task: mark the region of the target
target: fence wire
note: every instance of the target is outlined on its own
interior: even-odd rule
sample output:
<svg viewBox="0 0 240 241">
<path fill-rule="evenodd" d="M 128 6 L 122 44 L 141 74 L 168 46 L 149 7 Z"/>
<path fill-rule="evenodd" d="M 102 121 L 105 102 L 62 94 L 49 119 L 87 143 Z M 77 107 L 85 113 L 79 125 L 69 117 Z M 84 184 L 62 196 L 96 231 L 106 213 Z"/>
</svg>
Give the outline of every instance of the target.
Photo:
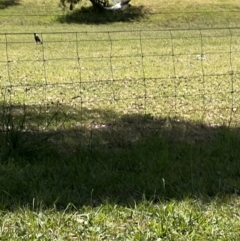
<svg viewBox="0 0 240 241">
<path fill-rule="evenodd" d="M 240 28 L 235 28 L 221 29 L 191 29 L 150 31 L 146 30 L 126 31 L 70 32 L 38 33 L 43 43 L 36 44 L 33 37 L 33 33 L 10 33 L 0 34 L 0 84 L 1 90 L 0 97 L 3 115 L 10 111 L 17 123 L 24 118 L 25 128 L 30 129 L 47 131 L 60 130 L 79 130 L 85 128 L 90 136 L 102 129 L 108 127 L 109 133 L 116 132 L 115 123 L 121 123 L 119 126 L 136 121 L 140 123 L 144 118 L 146 126 L 151 121 L 169 118 L 177 120 L 196 121 L 209 125 L 220 125 L 237 126 L 240 122 L 239 106 L 240 100 L 240 84 L 239 80 L 240 56 Z M 131 135 L 131 128 L 123 133 Z M 151 127 L 156 129 L 157 124 Z"/>
</svg>

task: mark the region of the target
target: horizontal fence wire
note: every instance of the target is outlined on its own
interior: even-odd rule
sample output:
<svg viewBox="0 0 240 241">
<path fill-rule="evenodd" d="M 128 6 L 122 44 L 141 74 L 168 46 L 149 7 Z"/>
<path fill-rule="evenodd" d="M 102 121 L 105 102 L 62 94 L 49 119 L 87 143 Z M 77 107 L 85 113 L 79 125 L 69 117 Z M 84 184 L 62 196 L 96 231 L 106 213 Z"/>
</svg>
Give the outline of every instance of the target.
<svg viewBox="0 0 240 241">
<path fill-rule="evenodd" d="M 238 126 L 240 122 L 240 114 L 239 110 L 240 94 L 239 70 L 240 66 L 240 28 L 220 28 L 218 29 L 155 30 L 75 32 L 46 32 L 38 33 L 43 44 L 35 43 L 33 33 L 10 33 L 0 34 L 0 99 L 2 108 L 1 115 L 11 112 L 17 124 L 23 117 L 27 129 L 47 131 L 65 130 L 88 130 L 88 136 L 96 135 L 99 130 L 108 127 L 109 133 L 123 131 L 115 128 L 117 122 L 121 126 L 135 122 L 140 123 L 144 122 L 149 128 L 156 129 L 157 123 L 149 127 L 149 121 L 171 118 L 178 120 L 201 122 L 207 125 L 217 125 Z M 131 135 L 133 129 L 129 128 L 124 134 Z"/>
</svg>

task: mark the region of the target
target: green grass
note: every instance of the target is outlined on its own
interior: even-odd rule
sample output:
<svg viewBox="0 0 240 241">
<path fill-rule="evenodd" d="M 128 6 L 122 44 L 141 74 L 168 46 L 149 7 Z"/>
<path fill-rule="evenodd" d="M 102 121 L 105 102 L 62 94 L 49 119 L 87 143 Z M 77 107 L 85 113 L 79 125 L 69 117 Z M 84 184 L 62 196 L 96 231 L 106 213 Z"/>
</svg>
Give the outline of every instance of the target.
<svg viewBox="0 0 240 241">
<path fill-rule="evenodd" d="M 132 0 L 133 9 L 125 13 L 100 13 L 93 10 L 89 4 L 77 5 L 74 12 L 58 8 L 58 2 L 48 1 L 0 1 L 0 82 L 1 86 L 0 99 L 0 240 L 238 240 L 240 236 L 239 227 L 240 158 L 239 111 L 239 28 L 233 28 L 239 25 L 239 1 L 186 1 Z M 32 32 L 37 32 L 43 40 L 43 45 L 35 45 Z"/>
<path fill-rule="evenodd" d="M 92 113 L 98 111 L 112 113 L 109 117 L 113 119 L 120 114 L 149 114 L 156 118 L 169 116 L 215 124 L 236 125 L 239 119 L 238 106 L 239 85 L 237 81 L 239 65 L 239 29 L 221 29 L 217 30 L 198 30 L 150 31 L 144 30 L 140 31 L 102 32 L 95 32 L 41 33 L 44 45 L 36 45 L 33 41 L 32 34 L 0 34 L 2 40 L 1 49 L 4 54 L 1 58 L 3 70 L 1 74 L 2 84 L 6 89 L 2 93 L 2 98 L 16 105 L 20 111 L 23 103 L 30 112 L 34 109 L 39 109 L 39 115 L 50 113 L 55 107 L 54 114 L 63 111 L 68 120 L 70 127 L 75 120 L 84 125 L 94 122 L 98 116 L 101 123 L 107 121 L 104 116 Z M 37 123 L 38 127 L 46 124 Z M 91 109 L 92 118 L 88 113 Z M 203 59 L 198 57 L 204 55 Z"/>
<path fill-rule="evenodd" d="M 83 207 L 81 213 L 70 204 L 65 210 L 60 212 L 54 209 L 48 210 L 37 210 L 31 211 L 27 209 L 18 210 L 13 216 L 12 213 L 5 213 L 5 219 L 2 231 L 2 237 L 6 240 L 10 239 L 19 240 L 25 239 L 32 240 L 100 240 L 104 239 L 109 240 L 206 240 L 235 240 L 239 238 L 239 219 L 236 214 L 239 208 L 239 203 L 229 204 L 220 204 L 214 200 L 211 204 L 207 204 L 200 202 L 194 202 L 190 200 L 179 202 L 174 201 L 156 204 L 144 202 L 137 206 L 127 207 L 106 203 L 95 208 Z"/>
<path fill-rule="evenodd" d="M 123 14 L 115 13 L 100 13 L 93 10 L 89 1 L 85 0 L 81 4 L 76 6 L 73 12 L 59 8 L 59 2 L 51 0 L 47 1 L 40 0 L 36 2 L 31 0 L 14 1 L 2 0 L 0 4 L 1 13 L 0 17 L 1 29 L 2 32 L 25 31 L 27 30 L 32 32 L 36 27 L 42 31 L 55 31 L 73 29 L 79 32 L 79 23 L 82 30 L 101 29 L 113 30 L 117 28 L 124 29 L 150 29 L 195 28 L 218 27 L 237 27 L 239 20 L 239 2 L 236 0 L 227 1 L 227 0 L 222 1 L 216 0 L 210 2 L 197 0 L 193 2 L 187 1 L 182 1 L 181 4 L 176 0 L 170 2 L 165 0 L 160 1 L 156 0 L 149 1 L 135 0 L 132 4 L 133 6 L 131 11 Z M 7 7 L 4 3 L 8 3 Z M 71 28 L 69 25 L 71 22 Z"/>
<path fill-rule="evenodd" d="M 239 168 L 239 133 L 230 133 L 226 130 L 216 131 L 209 136 L 210 130 L 206 130 L 207 136 L 201 145 L 197 142 L 191 143 L 175 140 L 176 131 L 169 136 L 169 141 L 160 136 L 150 140 L 138 142 L 129 147 L 122 148 L 95 149 L 79 150 L 75 157 L 49 155 L 43 159 L 39 156 L 41 149 L 28 160 L 12 159 L 1 166 L 1 228 L 1 240 L 9 239 L 18 240 L 22 239 L 65 240 L 100 240 L 104 238 L 111 240 L 162 240 L 234 240 L 239 238 Z"/>
</svg>

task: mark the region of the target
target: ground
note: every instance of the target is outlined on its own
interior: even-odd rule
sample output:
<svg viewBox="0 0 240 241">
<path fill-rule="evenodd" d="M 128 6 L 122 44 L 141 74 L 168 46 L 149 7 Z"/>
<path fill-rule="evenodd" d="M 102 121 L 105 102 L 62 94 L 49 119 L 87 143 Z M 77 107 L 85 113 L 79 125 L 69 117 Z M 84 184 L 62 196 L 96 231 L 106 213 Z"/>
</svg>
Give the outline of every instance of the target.
<svg viewBox="0 0 240 241">
<path fill-rule="evenodd" d="M 240 184 L 239 117 L 239 1 L 187 1 L 131 0 L 133 7 L 126 13 L 95 12 L 87 1 L 75 6 L 74 11 L 60 9 L 57 1 L 6 1 L 0 0 L 0 81 L 1 85 L 0 158 L 0 240 L 7 240 L 238 240 L 240 236 L 239 229 Z M 43 44 L 35 44 L 33 32 L 40 34 Z"/>
</svg>

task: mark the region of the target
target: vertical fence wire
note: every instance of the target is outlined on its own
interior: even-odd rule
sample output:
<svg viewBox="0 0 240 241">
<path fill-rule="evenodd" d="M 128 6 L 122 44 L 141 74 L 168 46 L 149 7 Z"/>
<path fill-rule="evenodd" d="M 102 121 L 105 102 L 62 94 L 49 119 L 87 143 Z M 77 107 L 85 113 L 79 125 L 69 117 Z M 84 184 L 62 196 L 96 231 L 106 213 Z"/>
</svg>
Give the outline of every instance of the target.
<svg viewBox="0 0 240 241">
<path fill-rule="evenodd" d="M 11 90 L 12 92 L 11 87 L 12 85 L 11 80 L 10 69 L 10 65 L 9 67 L 10 62 L 8 54 L 8 43 L 7 34 L 5 34 L 5 39 L 6 55 L 6 59 L 7 75 L 7 79 L 9 83 L 9 87 L 6 89 L 5 89 L 4 93 L 5 91 L 4 98 L 4 102 L 6 99 L 6 94 L 8 97 L 8 94 L 10 99 L 9 101 L 10 103 L 11 99 Z"/>
<path fill-rule="evenodd" d="M 203 122 L 204 118 L 206 112 L 205 107 L 205 93 L 204 95 L 205 88 L 205 78 L 204 69 L 203 62 L 205 59 L 206 58 L 203 50 L 203 40 L 202 31 L 200 28 L 199 32 L 200 30 L 200 51 L 201 49 L 200 56 L 199 55 L 201 63 L 202 80 L 202 103 L 203 107 L 202 116 L 202 120 Z"/>
<path fill-rule="evenodd" d="M 144 89 L 144 112 L 146 116 L 147 110 L 147 91 L 146 80 L 144 66 L 144 55 L 143 51 L 142 36 L 142 32 L 140 29 L 139 34 L 140 49 L 141 59 L 141 66 L 142 78 Z"/>
<path fill-rule="evenodd" d="M 78 34 L 76 31 L 76 51 L 77 63 L 79 75 L 79 91 L 80 91 L 79 95 L 74 96 L 73 99 L 77 99 L 80 100 L 80 107 L 82 110 L 82 103 L 83 105 L 82 100 L 81 94 L 82 86 L 82 74 L 81 59 L 79 55 L 79 45 Z M 82 111 L 80 114 L 80 125 L 82 128 L 82 118 L 83 120 Z"/>
<path fill-rule="evenodd" d="M 177 103 L 176 105 L 177 101 L 176 102 L 177 95 L 177 91 L 176 76 L 175 58 L 174 49 L 174 41 L 172 32 L 170 29 L 169 34 L 170 32 L 171 42 L 171 54 L 172 62 L 173 70 L 173 74 L 174 90 L 174 108 L 176 114 L 177 111 Z"/>
<path fill-rule="evenodd" d="M 112 91 L 113 98 L 112 102 L 114 110 L 115 109 L 116 101 L 116 96 L 114 88 L 114 75 L 113 64 L 112 60 L 113 56 L 113 41 L 111 37 L 111 33 L 109 31 L 108 33 L 108 37 L 110 44 L 109 58 L 110 66 L 110 79 Z M 115 120 L 116 117 L 114 115 L 113 119 Z"/>
<path fill-rule="evenodd" d="M 234 79 L 233 75 L 234 77 L 232 58 L 232 38 L 233 38 L 231 29 L 229 29 L 230 38 L 229 45 L 229 60 L 230 68 L 231 84 L 231 101 L 230 114 L 228 126 L 231 126 L 232 118 L 233 118 L 234 104 Z"/>
</svg>

